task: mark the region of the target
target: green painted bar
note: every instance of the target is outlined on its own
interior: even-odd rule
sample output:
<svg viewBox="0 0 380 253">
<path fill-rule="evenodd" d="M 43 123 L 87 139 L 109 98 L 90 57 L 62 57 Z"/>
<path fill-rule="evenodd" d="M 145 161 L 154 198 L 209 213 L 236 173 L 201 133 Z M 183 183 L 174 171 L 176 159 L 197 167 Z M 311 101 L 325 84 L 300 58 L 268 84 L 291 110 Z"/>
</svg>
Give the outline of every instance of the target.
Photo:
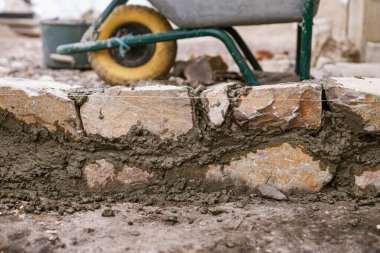
<svg viewBox="0 0 380 253">
<path fill-rule="evenodd" d="M 262 67 L 254 56 L 249 48 L 245 42 L 236 29 L 232 27 L 224 28 L 224 30 L 228 32 L 233 38 L 242 51 L 244 55 L 253 68 L 254 69 L 259 71 L 263 71 Z"/>
<path fill-rule="evenodd" d="M 305 80 L 310 79 L 311 54 L 312 48 L 312 38 L 313 24 L 314 4 L 314 0 L 305 0 L 304 11 L 302 26 L 302 31 L 300 61 L 299 71 L 300 73 L 300 79 L 301 81 Z"/>
<path fill-rule="evenodd" d="M 159 42 L 183 39 L 198 37 L 209 36 L 214 37 L 220 40 L 224 43 L 237 64 L 241 72 L 246 79 L 250 86 L 258 86 L 259 84 L 253 73 L 233 41 L 227 33 L 221 29 L 213 28 L 208 28 L 206 29 L 180 29 L 164 33 L 156 34 L 145 34 L 137 36 L 126 36 L 118 38 L 112 38 L 108 40 L 83 43 L 78 43 L 59 46 L 56 51 L 60 54 L 70 54 L 88 52 L 107 49 L 107 48 L 120 47 L 120 40 L 127 45 L 133 45 L 155 43 Z"/>
</svg>

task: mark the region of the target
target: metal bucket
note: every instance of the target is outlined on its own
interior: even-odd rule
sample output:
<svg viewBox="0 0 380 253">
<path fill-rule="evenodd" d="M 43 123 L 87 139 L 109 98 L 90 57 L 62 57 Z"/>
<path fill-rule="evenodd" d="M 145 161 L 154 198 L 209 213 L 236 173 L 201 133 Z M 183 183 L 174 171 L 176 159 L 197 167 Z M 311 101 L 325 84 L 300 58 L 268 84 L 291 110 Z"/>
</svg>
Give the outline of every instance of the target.
<svg viewBox="0 0 380 253">
<path fill-rule="evenodd" d="M 43 58 L 44 64 L 48 67 L 58 69 L 89 69 L 90 67 L 89 61 L 86 53 L 71 55 L 73 56 L 60 55 L 56 53 L 56 48 L 60 45 L 80 42 L 81 38 L 88 28 L 91 25 L 82 21 L 62 20 L 46 20 L 41 22 L 42 37 L 43 51 Z"/>
</svg>

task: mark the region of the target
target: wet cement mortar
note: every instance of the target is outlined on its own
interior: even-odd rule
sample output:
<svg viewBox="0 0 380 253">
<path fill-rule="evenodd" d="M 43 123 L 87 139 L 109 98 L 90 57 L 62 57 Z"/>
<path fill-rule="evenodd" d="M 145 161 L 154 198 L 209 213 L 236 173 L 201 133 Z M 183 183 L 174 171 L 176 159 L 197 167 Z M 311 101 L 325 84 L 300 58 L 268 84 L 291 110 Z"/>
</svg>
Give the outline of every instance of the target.
<svg viewBox="0 0 380 253">
<path fill-rule="evenodd" d="M 321 201 L 330 202 L 353 199 L 370 203 L 376 203 L 379 193 L 374 189 L 369 189 L 366 193 L 355 188 L 352 175 L 374 167 L 380 163 L 379 135 L 372 135 L 361 130 L 363 123 L 359 117 L 342 107 L 335 105 L 323 104 L 322 128 L 315 131 L 308 131 L 303 129 L 284 132 L 280 129 L 271 129 L 265 134 L 248 130 L 244 124 L 232 129 L 232 111 L 230 109 L 223 127 L 215 128 L 209 126 L 205 110 L 200 100 L 195 100 L 195 127 L 187 134 L 174 139 L 162 140 L 157 136 L 137 125 L 133 127 L 127 135 L 116 139 L 105 139 L 98 136 L 83 136 L 76 142 L 61 129 L 55 134 L 43 128 L 17 120 L 11 113 L 0 109 L 0 192 L 3 204 L 5 199 L 10 199 L 9 208 L 19 205 L 19 200 L 31 202 L 25 210 L 38 213 L 45 210 L 54 210 L 62 213 L 72 206 L 62 205 L 61 198 L 68 198 L 78 203 L 74 210 L 82 208 L 95 209 L 100 207 L 99 202 L 129 201 L 133 202 L 160 203 L 167 201 L 212 204 L 231 201 L 255 194 L 245 186 L 237 186 L 227 182 L 221 185 L 205 181 L 206 166 L 213 163 L 229 164 L 231 157 L 240 156 L 259 149 L 275 146 L 285 142 L 295 145 L 305 146 L 305 151 L 317 159 L 330 162 L 338 167 L 331 183 L 321 193 L 304 195 L 294 192 L 293 196 L 300 201 Z M 109 182 L 104 188 L 90 189 L 82 177 L 83 164 L 100 159 L 106 159 L 117 165 L 135 166 L 154 174 L 148 183 L 136 183 L 125 186 L 117 182 Z M 231 108 L 237 103 L 236 98 L 247 90 L 243 87 L 239 88 L 235 87 L 228 92 L 232 103 Z M 78 107 L 85 101 L 77 101 Z M 198 90 L 191 96 L 197 96 Z M 40 199 L 45 199 L 43 204 Z"/>
</svg>

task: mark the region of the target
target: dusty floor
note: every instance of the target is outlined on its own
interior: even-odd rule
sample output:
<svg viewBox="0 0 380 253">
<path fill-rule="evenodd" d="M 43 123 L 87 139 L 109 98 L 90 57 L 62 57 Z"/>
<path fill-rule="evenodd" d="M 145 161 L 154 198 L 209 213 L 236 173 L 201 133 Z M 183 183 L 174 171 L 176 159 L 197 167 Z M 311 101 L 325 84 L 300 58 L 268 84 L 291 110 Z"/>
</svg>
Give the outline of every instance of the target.
<svg viewBox="0 0 380 253">
<path fill-rule="evenodd" d="M 44 212 L 38 215 L 25 212 L 26 207 L 21 200 L 14 209 L 14 204 L 6 198 L 0 196 L 0 253 L 39 252 L 364 252 L 380 252 L 380 203 L 348 200 L 342 202 L 329 200 L 321 202 L 294 200 L 287 202 L 274 202 L 255 197 L 232 203 L 205 206 L 200 204 L 161 203 L 157 205 L 151 205 L 131 203 L 100 203 L 96 206 L 72 213 L 68 204 L 65 212 Z M 102 87 L 106 86 L 93 71 L 78 71 L 66 70 L 54 71 L 45 68 L 42 63 L 40 41 L 36 39 L 22 38 L 16 36 L 7 30 L 1 30 L 2 36 L 8 38 L 0 40 L 0 76 L 6 76 L 58 81 L 73 84 L 79 84 L 89 87 Z M 263 63 L 272 71 L 287 71 L 293 69 L 293 62 L 285 55 L 281 55 L 276 60 Z M 193 44 L 184 41 L 178 58 L 183 59 L 194 53 Z M 226 54 L 222 45 L 215 46 L 211 44 L 210 48 L 201 47 L 208 52 Z M 108 212 L 112 217 L 103 217 L 104 210 L 110 208 L 115 212 Z M 278 47 L 270 50 L 282 51 Z M 231 63 L 227 56 L 226 61 Z"/>
<path fill-rule="evenodd" d="M 72 215 L 61 216 L 55 213 L 46 213 L 39 215 L 30 215 L 15 210 L 12 215 L 0 216 L 0 253 L 25 252 L 356 252 L 370 253 L 380 252 L 380 204 L 372 206 L 360 206 L 352 202 L 339 202 L 332 204 L 318 202 L 310 204 L 261 201 L 257 199 L 248 204 L 238 202 L 206 207 L 194 205 L 145 206 L 140 204 L 124 203 L 108 205 L 114 210 L 114 216 L 103 217 L 105 206 L 97 210 L 76 213 Z"/>
</svg>

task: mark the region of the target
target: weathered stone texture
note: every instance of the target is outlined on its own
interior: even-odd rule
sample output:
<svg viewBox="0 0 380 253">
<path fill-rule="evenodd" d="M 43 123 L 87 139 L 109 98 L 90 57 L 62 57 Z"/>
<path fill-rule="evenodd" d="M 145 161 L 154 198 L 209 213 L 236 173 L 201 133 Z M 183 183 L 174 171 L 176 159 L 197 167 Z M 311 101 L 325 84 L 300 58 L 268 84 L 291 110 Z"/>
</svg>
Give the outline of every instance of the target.
<svg viewBox="0 0 380 253">
<path fill-rule="evenodd" d="M 335 166 L 326 162 L 315 160 L 310 156 L 304 152 L 302 146 L 292 147 L 289 143 L 285 143 L 280 146 L 257 150 L 257 152 L 251 152 L 246 155 L 231 161 L 229 165 L 225 166 L 219 165 L 210 165 L 206 176 L 207 180 L 219 182 L 224 182 L 231 181 L 238 185 L 245 185 L 252 189 L 264 184 L 274 185 L 278 189 L 284 192 L 298 191 L 309 192 L 317 192 L 331 180 L 335 171 Z"/>
<path fill-rule="evenodd" d="M 129 167 L 125 165 L 119 170 L 112 162 L 102 159 L 94 162 L 85 164 L 83 171 L 83 175 L 87 182 L 87 186 L 91 188 L 95 188 L 104 187 L 109 183 L 130 184 L 132 183 L 145 182 L 150 178 L 150 174 L 138 168 L 134 167 Z"/>
<path fill-rule="evenodd" d="M 229 98 L 227 92 L 228 94 L 228 87 L 234 85 L 231 83 L 224 83 L 214 87 L 206 90 L 201 94 L 202 100 L 203 105 L 207 112 L 208 117 L 210 122 L 213 126 L 220 126 L 224 123 L 230 104 Z"/>
<path fill-rule="evenodd" d="M 128 134 L 132 126 L 138 125 L 151 132 L 158 135 L 163 139 L 168 138 L 174 138 L 187 133 L 193 128 L 192 101 L 188 93 L 188 89 L 171 86 L 153 86 L 133 89 L 124 87 L 115 87 L 106 89 L 104 93 L 90 95 L 87 102 L 83 104 L 80 110 L 84 127 L 87 134 L 97 134 L 107 138 L 116 138 Z"/>
<path fill-rule="evenodd" d="M 59 127 L 65 129 L 65 131 L 77 137 L 80 124 L 80 120 L 77 114 L 74 101 L 68 98 L 67 92 L 76 87 L 53 82 L 35 81 L 29 80 L 4 78 L 0 80 L 0 108 L 13 113 L 16 118 L 27 123 L 35 124 L 40 127 L 44 127 L 53 132 L 57 131 Z"/>
<path fill-rule="evenodd" d="M 325 85 L 326 96 L 329 101 L 330 106 L 334 109 L 338 106 L 342 107 L 362 118 L 363 130 L 370 132 L 376 132 L 380 131 L 380 79 L 366 78 L 332 78 L 330 82 Z"/>
<path fill-rule="evenodd" d="M 190 84 L 195 89 L 199 84 L 208 85 L 214 84 L 217 80 L 218 74 L 222 73 L 226 73 L 228 69 L 228 65 L 224 62 L 221 56 L 199 56 L 191 59 L 187 61 L 177 61 L 174 66 L 171 75 L 176 77 L 185 78 Z"/>
<path fill-rule="evenodd" d="M 239 105 L 233 111 L 234 118 L 237 124 L 241 126 L 246 125 L 249 130 L 258 130 L 262 132 L 266 132 L 272 129 L 279 129 L 283 130 L 299 128 L 314 129 L 318 129 L 321 125 L 322 104 L 321 100 L 322 96 L 322 90 L 320 85 L 308 83 L 300 83 L 296 84 L 291 84 L 277 85 L 254 87 L 249 90 L 247 94 L 239 96 Z"/>
<path fill-rule="evenodd" d="M 355 183 L 360 189 L 365 190 L 369 188 L 369 187 L 373 187 L 378 191 L 380 191 L 380 165 L 376 170 L 370 171 L 365 171 L 360 175 L 355 175 Z"/>
</svg>

